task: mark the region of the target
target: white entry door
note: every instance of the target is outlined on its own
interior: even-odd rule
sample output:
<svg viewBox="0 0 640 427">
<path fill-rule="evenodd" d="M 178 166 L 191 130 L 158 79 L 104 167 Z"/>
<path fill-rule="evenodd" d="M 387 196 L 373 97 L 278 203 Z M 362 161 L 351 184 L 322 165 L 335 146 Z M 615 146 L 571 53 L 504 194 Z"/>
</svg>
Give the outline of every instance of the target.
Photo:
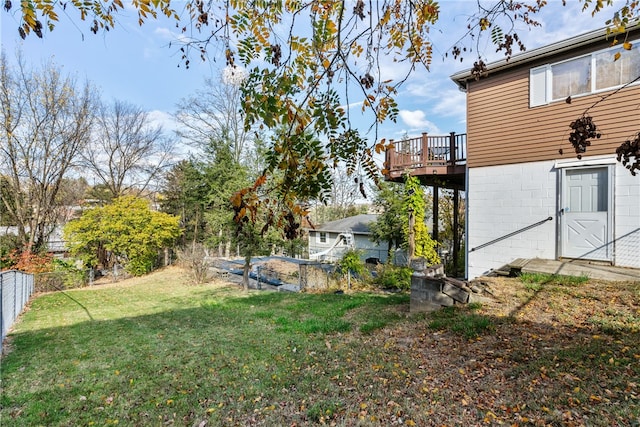
<svg viewBox="0 0 640 427">
<path fill-rule="evenodd" d="M 562 235 L 561 252 L 561 257 L 610 261 L 612 257 L 611 196 L 609 170 L 608 166 L 582 169 L 570 169 L 564 170 L 561 212 L 563 212 L 561 230 Z"/>
</svg>

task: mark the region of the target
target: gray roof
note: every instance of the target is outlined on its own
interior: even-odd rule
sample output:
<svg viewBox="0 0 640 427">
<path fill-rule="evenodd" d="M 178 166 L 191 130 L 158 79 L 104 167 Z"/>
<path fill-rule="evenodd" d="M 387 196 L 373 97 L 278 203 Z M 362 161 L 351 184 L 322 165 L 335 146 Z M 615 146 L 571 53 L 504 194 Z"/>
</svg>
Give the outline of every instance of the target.
<svg viewBox="0 0 640 427">
<path fill-rule="evenodd" d="M 493 73 L 524 65 L 539 59 L 566 52 L 581 47 L 589 45 L 595 42 L 604 40 L 608 37 L 611 38 L 613 34 L 607 34 L 607 28 L 603 28 L 592 31 L 570 38 L 513 56 L 509 60 L 503 59 L 486 64 L 486 72 Z M 449 77 L 463 89 L 466 89 L 466 82 L 474 78 L 470 68 L 452 75 Z M 640 21 L 627 26 L 627 32 L 636 31 L 640 29 Z"/>
<path fill-rule="evenodd" d="M 360 214 L 358 215 L 325 223 L 315 227 L 314 231 L 331 232 L 335 232 L 339 233 L 343 232 L 350 231 L 354 234 L 371 234 L 369 227 L 369 223 L 377 221 L 378 215 L 372 214 Z"/>
</svg>

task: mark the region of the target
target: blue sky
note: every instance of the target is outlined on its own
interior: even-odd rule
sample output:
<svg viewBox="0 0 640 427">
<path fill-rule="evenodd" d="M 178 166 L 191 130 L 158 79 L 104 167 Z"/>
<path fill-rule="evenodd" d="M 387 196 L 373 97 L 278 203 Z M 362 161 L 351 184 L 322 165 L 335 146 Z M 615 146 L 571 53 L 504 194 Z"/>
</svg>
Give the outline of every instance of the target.
<svg viewBox="0 0 640 427">
<path fill-rule="evenodd" d="M 206 78 L 217 78 L 224 63 L 202 62 L 196 57 L 192 59 L 189 70 L 182 66 L 177 48 L 168 45 L 178 34 L 175 24 L 165 20 L 150 20 L 141 27 L 132 16 L 124 17 L 113 31 L 95 35 L 88 30 L 89 23 L 63 16 L 54 31 L 45 33 L 44 40 L 29 35 L 24 42 L 18 37 L 17 4 L 11 12 L 1 11 L 1 42 L 5 53 L 12 59 L 17 48 L 21 49 L 28 62 L 39 65 L 51 59 L 65 70 L 81 79 L 88 79 L 99 88 L 104 100 L 117 99 L 127 101 L 141 106 L 168 129 L 172 128 L 171 114 L 179 100 L 193 94 Z M 440 1 L 441 17 L 431 32 L 435 45 L 433 62 L 429 73 L 419 68 L 402 88 L 397 100 L 401 111 L 397 122 L 382 124 L 378 136 L 397 140 L 404 134 L 417 135 L 424 131 L 432 134 L 463 133 L 465 129 L 465 96 L 448 77 L 455 72 L 471 67 L 475 58 L 468 55 L 463 63 L 444 57 L 444 53 L 454 44 L 466 27 L 467 17 L 476 7 L 476 1 Z M 539 17 L 543 26 L 530 30 L 524 28 L 519 32 L 529 50 L 601 27 L 614 9 L 607 10 L 594 18 L 588 13 L 581 13 L 578 2 L 569 0 L 564 8 L 559 0 L 551 0 Z M 480 46 L 485 58 L 492 60 L 499 59 L 492 46 Z M 383 72 L 391 78 L 397 73 L 398 64 L 383 64 Z M 370 123 L 363 120 L 361 132 L 365 131 Z M 351 111 L 357 114 L 359 107 Z"/>
</svg>

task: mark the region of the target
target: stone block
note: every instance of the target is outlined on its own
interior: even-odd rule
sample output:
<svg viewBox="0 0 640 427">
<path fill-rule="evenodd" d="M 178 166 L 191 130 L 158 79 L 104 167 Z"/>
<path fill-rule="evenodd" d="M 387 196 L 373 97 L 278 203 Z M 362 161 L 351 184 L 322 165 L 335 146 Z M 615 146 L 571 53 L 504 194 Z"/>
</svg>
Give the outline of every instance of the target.
<svg viewBox="0 0 640 427">
<path fill-rule="evenodd" d="M 444 283 L 442 288 L 442 292 L 451 298 L 458 302 L 463 304 L 467 303 L 469 297 L 469 293 L 464 290 L 449 283 Z"/>
<path fill-rule="evenodd" d="M 442 280 L 426 277 L 420 277 L 412 276 L 411 281 L 411 289 L 422 289 L 433 292 L 441 292 Z"/>
<path fill-rule="evenodd" d="M 442 293 L 437 293 L 432 295 L 432 297 L 431 302 L 437 304 L 441 306 L 453 306 L 455 303 L 454 299 L 449 296 Z"/>
</svg>

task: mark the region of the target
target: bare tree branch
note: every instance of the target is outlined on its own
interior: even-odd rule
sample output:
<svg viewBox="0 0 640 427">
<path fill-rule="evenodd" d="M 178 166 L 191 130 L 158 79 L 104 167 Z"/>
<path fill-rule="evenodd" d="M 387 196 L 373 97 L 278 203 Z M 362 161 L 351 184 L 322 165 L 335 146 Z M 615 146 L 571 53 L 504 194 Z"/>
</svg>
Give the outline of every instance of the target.
<svg viewBox="0 0 640 427">
<path fill-rule="evenodd" d="M 101 104 L 98 110 L 92 139 L 84 151 L 82 164 L 92 172 L 100 182 L 107 187 L 114 199 L 127 194 L 139 195 L 147 189 L 151 181 L 159 176 L 162 171 L 168 166 L 173 157 L 174 141 L 166 137 L 161 126 L 152 125 L 148 114 L 139 107 L 129 103 L 115 100 L 111 105 Z"/>
<path fill-rule="evenodd" d="M 61 70 L 51 63 L 38 70 L 28 68 L 19 53 L 16 59 L 16 65 L 10 64 L 4 54 L 0 58 L 0 118 L 2 125 L 0 140 L 0 171 L 5 177 L 10 192 L 2 192 L 2 201 L 18 231 L 19 239 L 26 250 L 37 250 L 43 247 L 56 224 L 60 212 L 57 197 L 63 180 L 74 164 L 89 138 L 93 117 L 92 112 L 95 101 L 92 89 L 88 83 L 81 86 L 71 77 L 62 75 Z"/>
</svg>

